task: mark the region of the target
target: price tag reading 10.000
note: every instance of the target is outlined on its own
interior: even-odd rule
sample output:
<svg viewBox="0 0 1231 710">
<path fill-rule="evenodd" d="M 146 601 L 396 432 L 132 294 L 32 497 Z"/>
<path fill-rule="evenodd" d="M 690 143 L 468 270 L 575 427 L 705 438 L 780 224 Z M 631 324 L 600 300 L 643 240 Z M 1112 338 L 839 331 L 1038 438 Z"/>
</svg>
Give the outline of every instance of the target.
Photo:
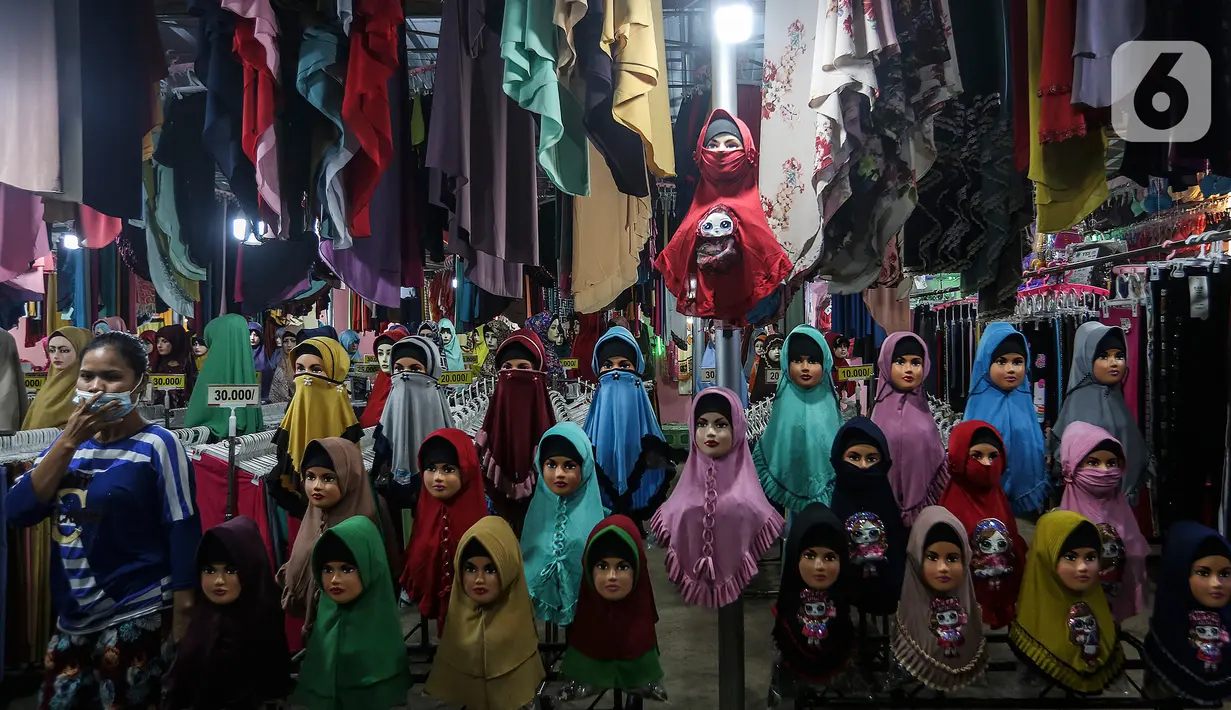
<svg viewBox="0 0 1231 710">
<path fill-rule="evenodd" d="M 215 407 L 231 407 L 235 408 L 249 406 L 260 406 L 260 387 L 256 385 L 209 385 L 207 393 L 208 406 Z"/>
</svg>

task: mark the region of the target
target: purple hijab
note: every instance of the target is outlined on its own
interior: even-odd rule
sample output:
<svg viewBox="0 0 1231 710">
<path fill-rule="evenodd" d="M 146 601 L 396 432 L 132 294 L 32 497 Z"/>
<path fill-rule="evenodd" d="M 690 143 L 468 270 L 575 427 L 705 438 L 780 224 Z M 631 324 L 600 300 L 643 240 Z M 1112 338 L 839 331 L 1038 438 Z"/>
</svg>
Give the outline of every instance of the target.
<svg viewBox="0 0 1231 710">
<path fill-rule="evenodd" d="M 715 608 L 727 605 L 737 598 L 756 572 L 761 554 L 779 537 L 784 525 L 784 519 L 769 503 L 761 487 L 747 443 L 747 426 L 740 398 L 728 388 L 708 388 L 694 397 L 689 428 L 695 430 L 699 399 L 714 394 L 727 398 L 730 405 L 733 446 L 728 455 L 714 460 L 701 452 L 693 435 L 690 455 L 676 487 L 651 520 L 651 528 L 659 543 L 667 549 L 666 564 L 669 578 L 687 603 Z"/>
<path fill-rule="evenodd" d="M 1097 526 L 1102 543 L 1100 554 L 1100 578 L 1116 621 L 1122 621 L 1134 615 L 1144 608 L 1145 564 L 1149 549 L 1121 487 L 1124 471 L 1122 457 L 1120 468 L 1106 471 L 1080 467 L 1084 459 L 1104 441 L 1114 442 L 1123 457 L 1123 446 L 1106 430 L 1085 422 L 1076 421 L 1069 424 L 1062 437 L 1060 451 L 1064 488 L 1060 508 L 1079 513 Z"/>
<path fill-rule="evenodd" d="M 931 368 L 929 352 L 923 340 L 912 332 L 897 332 L 887 337 L 881 347 L 878 362 L 877 396 L 871 419 L 883 432 L 889 444 L 892 462 L 888 478 L 901 510 L 903 523 L 909 527 L 924 508 L 936 504 L 948 481 L 946 455 L 937 426 L 930 409 L 923 383 Z M 922 348 L 924 367 L 919 386 L 911 392 L 900 392 L 892 385 L 891 372 L 896 346 L 905 338 L 914 338 Z"/>
</svg>

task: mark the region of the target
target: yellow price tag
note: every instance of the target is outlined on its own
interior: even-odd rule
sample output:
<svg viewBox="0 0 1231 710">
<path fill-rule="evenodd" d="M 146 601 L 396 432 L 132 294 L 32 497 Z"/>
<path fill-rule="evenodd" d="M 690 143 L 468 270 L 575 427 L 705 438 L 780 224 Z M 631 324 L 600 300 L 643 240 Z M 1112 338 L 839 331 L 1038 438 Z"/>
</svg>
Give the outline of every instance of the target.
<svg viewBox="0 0 1231 710">
<path fill-rule="evenodd" d="M 24 385 L 28 392 L 38 392 L 43 386 L 47 379 L 47 372 L 41 372 L 39 373 L 28 373 L 24 375 Z"/>
<path fill-rule="evenodd" d="M 458 371 L 444 371 L 439 379 L 439 383 L 443 385 L 467 385 L 472 383 L 474 379 L 474 373 L 470 370 L 462 370 Z"/>
<path fill-rule="evenodd" d="M 363 359 L 363 363 L 367 364 L 371 364 L 375 365 L 378 364 L 378 360 L 377 356 L 373 355 L 365 355 Z"/>
<path fill-rule="evenodd" d="M 464 363 L 473 365 L 478 363 L 478 356 L 472 353 L 463 353 L 463 361 Z"/>
<path fill-rule="evenodd" d="M 839 380 L 850 382 L 871 379 L 874 375 L 875 370 L 874 365 L 861 365 L 842 367 L 837 368 L 837 376 Z"/>
<path fill-rule="evenodd" d="M 182 374 L 152 374 L 150 377 L 151 384 L 155 390 L 169 390 L 184 389 L 186 385 L 186 376 Z"/>
<path fill-rule="evenodd" d="M 379 365 L 375 363 L 370 363 L 365 362 L 351 366 L 351 374 L 355 376 L 368 377 L 375 377 L 379 371 Z"/>
<path fill-rule="evenodd" d="M 579 360 L 576 358 L 564 358 L 560 360 L 561 364 L 564 369 L 569 370 L 577 369 L 579 366 Z"/>
</svg>

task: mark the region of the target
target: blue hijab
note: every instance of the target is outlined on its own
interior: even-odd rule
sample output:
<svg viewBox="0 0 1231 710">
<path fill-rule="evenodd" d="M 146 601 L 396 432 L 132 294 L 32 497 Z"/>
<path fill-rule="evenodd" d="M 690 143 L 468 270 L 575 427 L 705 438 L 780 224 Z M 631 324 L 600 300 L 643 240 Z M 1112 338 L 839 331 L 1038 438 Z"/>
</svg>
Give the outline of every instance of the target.
<svg viewBox="0 0 1231 710">
<path fill-rule="evenodd" d="M 543 621 L 565 626 L 573 621 L 584 571 L 583 556 L 589 533 L 608 515 L 601 503 L 592 445 L 583 430 L 572 422 L 563 422 L 547 430 L 540 440 L 535 456 L 540 473 L 535 493 L 531 500 L 521 537 L 526 579 L 537 617 Z M 542 469 L 539 453 L 545 441 L 552 437 L 563 437 L 580 454 L 581 483 L 577 490 L 567 497 L 555 494 L 541 473 Z"/>
<path fill-rule="evenodd" d="M 352 362 L 357 363 L 362 361 L 363 357 L 357 348 L 352 354 L 351 347 L 358 344 L 360 340 L 360 336 L 357 332 L 348 329 L 343 331 L 339 337 L 339 341 L 346 350 L 349 355 Z"/>
<path fill-rule="evenodd" d="M 448 344 L 443 345 L 443 353 L 446 363 L 446 369 L 449 371 L 458 371 L 467 369 L 464 361 L 458 333 L 452 321 L 447 318 L 442 318 L 439 323 L 439 327 L 441 331 L 447 330 L 451 332 L 452 336 Z"/>
<path fill-rule="evenodd" d="M 970 391 L 964 415 L 965 420 L 982 420 L 992 425 L 1002 436 L 1007 452 L 1002 484 L 1014 513 L 1021 513 L 1038 510 L 1046 498 L 1048 491 L 1043 435 L 1033 402 L 1029 372 L 1031 357 L 1026 339 L 1008 323 L 998 322 L 988 325 L 983 331 L 972 371 Z M 1004 392 L 992 383 L 990 373 L 993 351 L 1009 337 L 1019 338 L 1024 345 L 1027 374 L 1012 392 Z"/>
<path fill-rule="evenodd" d="M 585 423 L 585 433 L 594 444 L 598 466 L 619 494 L 625 494 L 639 463 L 644 468 L 643 438 L 649 436 L 665 440 L 640 376 L 644 369 L 644 359 L 633 335 L 624 327 L 616 326 L 611 328 L 597 341 L 592 362 L 593 372 L 598 373 L 600 369 L 599 353 L 604 342 L 618 337 L 628 343 L 636 354 L 636 372 L 613 370 L 601 375 Z M 636 488 L 630 499 L 630 509 L 617 511 L 624 514 L 645 509 L 659 491 L 665 479 L 664 468 L 644 469 L 639 481 L 632 481 Z M 609 496 L 604 490 L 603 501 L 606 506 L 613 506 Z"/>
<path fill-rule="evenodd" d="M 1153 610 L 1145 640 L 1143 659 L 1177 694 L 1187 699 L 1216 706 L 1231 696 L 1231 648 L 1221 643 L 1221 654 L 1203 653 L 1194 641 L 1198 625 L 1208 632 L 1220 625 L 1224 633 L 1231 630 L 1231 606 L 1214 609 L 1205 607 L 1193 597 L 1189 582 L 1192 564 L 1200 557 L 1217 554 L 1231 558 L 1231 545 L 1214 530 L 1191 521 L 1181 521 L 1172 526 L 1168 532 L 1162 558 L 1162 573 L 1159 578 Z"/>
</svg>

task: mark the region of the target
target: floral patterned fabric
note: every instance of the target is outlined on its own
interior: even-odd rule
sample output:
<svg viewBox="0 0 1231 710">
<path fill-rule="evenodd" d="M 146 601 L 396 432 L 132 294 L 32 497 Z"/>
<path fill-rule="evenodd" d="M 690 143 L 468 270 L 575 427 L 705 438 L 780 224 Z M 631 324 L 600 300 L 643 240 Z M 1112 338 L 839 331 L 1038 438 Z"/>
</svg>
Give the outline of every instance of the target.
<svg viewBox="0 0 1231 710">
<path fill-rule="evenodd" d="M 95 633 L 81 635 L 58 632 L 52 636 L 44 661 L 45 675 L 39 698 L 39 710 L 83 710 L 97 708 L 105 710 L 157 710 L 161 701 L 161 681 L 172 659 L 173 648 L 169 640 L 169 612 L 147 614 Z"/>
</svg>

